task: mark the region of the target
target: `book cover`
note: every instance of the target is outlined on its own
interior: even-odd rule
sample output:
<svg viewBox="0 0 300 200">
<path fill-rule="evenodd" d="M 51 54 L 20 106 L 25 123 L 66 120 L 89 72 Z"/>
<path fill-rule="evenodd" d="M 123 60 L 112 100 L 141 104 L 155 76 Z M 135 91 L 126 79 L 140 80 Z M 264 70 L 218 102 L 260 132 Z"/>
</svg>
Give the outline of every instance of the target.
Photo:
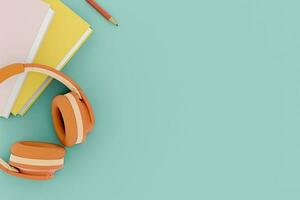
<svg viewBox="0 0 300 200">
<path fill-rule="evenodd" d="M 0 35 L 0 68 L 13 63 L 24 62 L 32 62 L 34 59 L 41 43 L 44 37 L 48 27 L 54 14 L 49 5 L 38 0 L 1 0 L 0 13 L 0 24 L 1 28 Z M 0 116 L 7 118 L 10 113 L 26 75 L 25 73 L 11 78 L 0 84 Z"/>
</svg>

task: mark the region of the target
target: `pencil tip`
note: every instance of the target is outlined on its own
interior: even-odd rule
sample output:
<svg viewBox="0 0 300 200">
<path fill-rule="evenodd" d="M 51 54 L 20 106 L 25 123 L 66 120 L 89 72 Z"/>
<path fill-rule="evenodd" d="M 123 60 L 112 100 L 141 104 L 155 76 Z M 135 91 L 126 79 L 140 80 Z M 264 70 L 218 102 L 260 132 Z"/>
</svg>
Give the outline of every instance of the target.
<svg viewBox="0 0 300 200">
<path fill-rule="evenodd" d="M 112 16 L 109 20 L 111 23 L 117 26 L 118 26 L 118 23 Z"/>
</svg>

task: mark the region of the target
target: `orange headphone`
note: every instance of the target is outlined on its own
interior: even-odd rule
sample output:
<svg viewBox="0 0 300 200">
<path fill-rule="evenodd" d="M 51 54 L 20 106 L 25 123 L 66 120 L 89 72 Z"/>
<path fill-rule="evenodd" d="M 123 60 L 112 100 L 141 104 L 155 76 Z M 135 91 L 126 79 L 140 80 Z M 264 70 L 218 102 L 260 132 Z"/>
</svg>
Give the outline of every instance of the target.
<svg viewBox="0 0 300 200">
<path fill-rule="evenodd" d="M 59 139 L 64 146 L 70 147 L 76 144 L 83 143 L 86 139 L 88 133 L 93 129 L 95 121 L 92 107 L 84 93 L 76 83 L 70 78 L 61 72 L 51 67 L 39 64 L 13 64 L 0 69 L 0 83 L 13 76 L 25 72 L 38 72 L 49 76 L 59 81 L 69 88 L 71 92 L 64 95 L 59 95 L 54 98 L 52 102 L 52 117 L 55 130 Z M 46 180 L 52 178 L 57 170 L 62 169 L 64 164 L 64 157 L 66 153 L 64 147 L 54 144 L 41 142 L 25 141 L 15 143 L 12 147 L 9 162 L 8 164 L 0 158 L 0 169 L 11 175 L 23 178 L 35 180 Z"/>
</svg>

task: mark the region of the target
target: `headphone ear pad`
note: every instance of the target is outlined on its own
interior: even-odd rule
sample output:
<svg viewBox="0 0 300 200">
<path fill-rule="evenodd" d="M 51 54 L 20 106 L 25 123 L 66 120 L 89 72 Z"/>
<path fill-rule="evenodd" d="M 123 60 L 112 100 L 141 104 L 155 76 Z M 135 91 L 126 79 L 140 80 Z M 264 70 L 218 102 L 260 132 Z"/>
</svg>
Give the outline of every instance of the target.
<svg viewBox="0 0 300 200">
<path fill-rule="evenodd" d="M 57 96 L 53 99 L 52 106 L 52 115 L 54 127 L 56 131 L 58 137 L 62 143 L 66 146 L 70 147 L 76 144 L 84 142 L 90 127 L 90 122 L 88 112 L 84 104 L 79 98 L 77 94 L 73 92 L 70 92 L 65 95 L 61 95 Z"/>
<path fill-rule="evenodd" d="M 11 149 L 11 154 L 9 164 L 14 167 L 20 170 L 21 174 L 31 176 L 42 179 L 48 177 L 50 178 L 54 175 L 55 171 L 63 168 L 64 158 L 66 152 L 62 146 L 54 144 L 42 142 L 22 141 L 23 142 L 18 142 L 13 145 Z"/>
</svg>

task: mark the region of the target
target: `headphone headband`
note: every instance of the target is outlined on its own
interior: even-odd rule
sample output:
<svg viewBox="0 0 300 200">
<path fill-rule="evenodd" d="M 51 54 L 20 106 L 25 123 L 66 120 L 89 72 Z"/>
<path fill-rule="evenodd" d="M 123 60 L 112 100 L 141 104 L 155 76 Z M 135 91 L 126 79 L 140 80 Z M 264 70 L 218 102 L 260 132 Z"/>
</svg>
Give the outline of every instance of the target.
<svg viewBox="0 0 300 200">
<path fill-rule="evenodd" d="M 73 81 L 68 77 L 61 72 L 50 67 L 45 65 L 37 64 L 12 64 L 0 69 L 0 83 L 13 76 L 24 72 L 35 72 L 44 74 L 49 76 L 57 80 L 62 83 L 72 91 L 76 93 L 79 97 L 81 100 L 83 95 L 81 90 L 79 86 Z"/>
<path fill-rule="evenodd" d="M 81 97 L 84 95 L 79 86 L 73 81 L 68 77 L 59 71 L 55 70 L 53 70 L 53 68 L 43 65 L 37 64 L 24 64 L 24 72 L 35 72 L 47 75 L 57 80 L 65 85 L 70 91 L 74 92 L 78 95 L 80 99 L 84 99 Z"/>
<path fill-rule="evenodd" d="M 89 111 L 89 113 L 92 124 L 94 124 L 94 115 L 93 110 L 87 98 L 77 83 L 76 83 L 70 78 L 63 73 L 53 68 L 46 65 L 38 64 L 31 63 L 29 64 L 16 63 L 16 64 L 9 65 L 5 67 L 0 69 L 0 84 L 7 79 L 18 74 L 20 74 L 24 72 L 35 72 L 47 75 L 48 76 L 57 80 L 63 84 L 69 89 L 77 94 L 82 101 L 84 101 Z"/>
</svg>

